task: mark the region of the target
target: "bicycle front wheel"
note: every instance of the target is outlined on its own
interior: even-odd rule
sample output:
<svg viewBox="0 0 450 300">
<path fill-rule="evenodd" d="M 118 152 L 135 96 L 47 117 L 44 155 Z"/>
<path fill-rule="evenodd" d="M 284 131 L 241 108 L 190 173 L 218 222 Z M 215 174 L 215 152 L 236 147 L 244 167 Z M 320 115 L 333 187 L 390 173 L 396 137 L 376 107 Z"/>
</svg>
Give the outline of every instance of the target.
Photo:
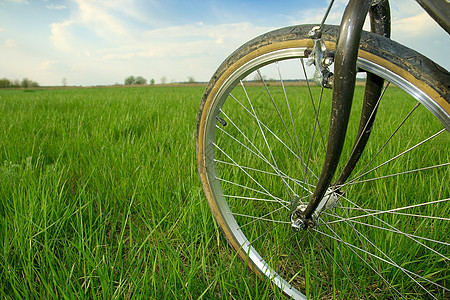
<svg viewBox="0 0 450 300">
<path fill-rule="evenodd" d="M 449 299 L 450 257 L 449 228 L 450 215 L 449 188 L 449 153 L 450 107 L 448 93 L 449 73 L 421 55 L 388 39 L 366 32 L 362 34 L 357 64 L 359 72 L 348 131 L 342 157 L 349 157 L 357 134 L 366 74 L 371 73 L 385 79 L 382 95 L 376 105 L 377 114 L 370 139 L 351 177 L 337 188 L 342 192 L 331 205 L 316 215 L 316 226 L 305 230 L 295 230 L 291 218 L 294 209 L 307 205 L 320 175 L 327 146 L 332 91 L 310 84 L 314 66 L 308 66 L 307 58 L 314 44 L 307 34 L 313 25 L 302 25 L 274 31 L 248 42 L 231 55 L 216 71 L 205 91 L 198 114 L 196 140 L 198 170 L 206 197 L 214 217 L 230 243 L 252 270 L 271 281 L 293 298 L 399 298 L 422 298 Z M 326 26 L 322 37 L 329 51 L 335 50 L 338 27 Z M 339 164 L 336 177 L 345 165 Z"/>
</svg>

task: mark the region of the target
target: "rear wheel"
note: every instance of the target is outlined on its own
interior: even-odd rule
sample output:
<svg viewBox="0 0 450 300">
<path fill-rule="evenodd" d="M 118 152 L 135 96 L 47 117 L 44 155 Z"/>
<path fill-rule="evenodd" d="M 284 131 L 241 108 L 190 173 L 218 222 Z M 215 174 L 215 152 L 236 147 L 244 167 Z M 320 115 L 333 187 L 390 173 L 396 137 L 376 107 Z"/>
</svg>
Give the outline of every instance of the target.
<svg viewBox="0 0 450 300">
<path fill-rule="evenodd" d="M 334 203 L 316 216 L 316 227 L 297 231 L 291 219 L 292 211 L 308 204 L 320 174 L 326 151 L 332 91 L 309 84 L 314 66 L 308 67 L 307 58 L 313 44 L 307 33 L 313 26 L 304 25 L 277 30 L 250 41 L 229 57 L 215 73 L 204 94 L 198 115 L 196 139 L 198 168 L 205 194 L 213 214 L 229 241 L 252 270 L 273 282 L 287 294 L 295 298 L 303 298 L 307 295 L 314 299 L 332 297 L 379 298 L 429 298 L 444 299 L 450 297 L 450 243 L 448 233 L 450 229 L 449 154 L 450 106 L 447 101 L 449 74 L 422 56 L 385 38 L 363 32 L 357 65 L 362 79 L 358 80 L 342 161 L 350 154 L 357 132 L 366 72 L 386 79 L 371 137 L 359 162 L 347 182 L 338 187 L 342 194 L 336 196 Z M 323 38 L 329 51 L 335 48 L 337 27 L 325 27 Z M 338 167 L 336 178 L 342 170 L 343 164 Z"/>
</svg>

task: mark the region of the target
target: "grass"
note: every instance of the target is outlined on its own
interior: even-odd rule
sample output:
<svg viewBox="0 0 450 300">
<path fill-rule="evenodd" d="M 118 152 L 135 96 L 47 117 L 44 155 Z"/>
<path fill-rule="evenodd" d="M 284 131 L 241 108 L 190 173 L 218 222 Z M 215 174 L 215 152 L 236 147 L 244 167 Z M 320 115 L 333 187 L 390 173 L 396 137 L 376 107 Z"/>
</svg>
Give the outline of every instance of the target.
<svg viewBox="0 0 450 300">
<path fill-rule="evenodd" d="M 260 298 L 275 297 L 277 292 L 246 269 L 227 244 L 213 221 L 201 189 L 195 166 L 194 135 L 197 109 L 204 87 L 144 87 L 122 88 L 108 88 L 33 90 L 0 90 L 0 240 L 0 298 L 132 298 L 163 299 Z"/>
<path fill-rule="evenodd" d="M 196 170 L 194 139 L 197 111 L 204 87 L 199 86 L 164 86 L 63 89 L 0 90 L 0 240 L 0 297 L 5 298 L 70 298 L 223 299 L 285 299 L 279 291 L 249 271 L 229 246 L 214 222 L 202 191 Z M 343 298 L 350 286 L 336 287 L 342 280 L 335 266 L 329 266 L 330 278 L 316 272 L 318 264 L 326 265 L 328 258 L 312 240 L 308 240 L 308 251 L 300 251 L 286 268 L 297 268 L 305 278 L 299 279 L 313 295 Z M 372 182 L 374 194 L 363 194 L 361 198 L 385 197 L 399 183 L 393 179 L 387 183 Z M 419 124 L 406 132 L 393 144 L 403 146 L 416 140 L 416 132 L 427 128 Z M 429 160 L 446 154 L 448 143 L 444 139 L 435 144 L 433 153 L 418 153 Z M 448 193 L 448 186 L 443 182 L 427 182 L 428 192 L 436 197 Z M 258 176 L 272 190 L 283 194 L 283 185 L 263 175 Z M 399 114 L 407 113 L 409 108 L 398 105 L 395 93 L 385 101 Z M 321 166 L 320 153 L 323 149 L 318 145 L 310 157 L 318 157 L 314 167 Z M 276 246 L 277 253 L 286 258 L 292 249 Z M 303 87 L 289 87 L 288 93 L 306 92 Z M 364 287 L 372 284 L 363 274 L 359 280 Z M 274 149 L 280 157 L 290 157 L 284 149 Z M 241 172 L 229 170 L 235 178 L 245 178 Z M 279 230 L 272 236 L 283 238 L 287 231 Z M 341 255 L 334 246 L 331 253 L 337 258 Z M 397 242 L 389 234 L 385 244 Z M 285 166 L 290 172 L 295 172 L 295 164 Z M 248 127 L 249 134 L 257 135 L 257 129 Z M 395 123 L 385 121 L 386 132 Z M 242 158 L 251 160 L 249 153 L 240 153 Z M 258 242 L 273 247 L 270 240 Z M 351 118 L 359 119 L 355 111 Z M 256 205 L 248 209 L 254 212 Z M 426 254 L 417 252 L 416 257 Z M 426 183 L 428 178 L 419 178 Z M 262 111 L 265 106 L 255 108 Z M 410 186 L 418 181 L 411 180 Z"/>
</svg>

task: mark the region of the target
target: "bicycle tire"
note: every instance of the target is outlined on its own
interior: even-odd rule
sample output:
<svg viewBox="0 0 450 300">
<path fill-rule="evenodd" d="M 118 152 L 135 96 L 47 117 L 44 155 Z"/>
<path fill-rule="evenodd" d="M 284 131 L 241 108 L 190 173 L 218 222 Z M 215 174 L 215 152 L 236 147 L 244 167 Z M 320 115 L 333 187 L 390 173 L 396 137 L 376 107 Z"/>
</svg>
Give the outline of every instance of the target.
<svg viewBox="0 0 450 300">
<path fill-rule="evenodd" d="M 321 215 L 322 226 L 294 234 L 291 229 L 289 204 L 299 197 L 295 189 L 307 194 L 314 184 L 313 171 L 321 162 L 320 158 L 313 164 L 303 163 L 303 157 L 311 158 L 314 151 L 319 158 L 325 151 L 316 140 L 307 145 L 302 153 L 296 127 L 300 118 L 307 119 L 308 113 L 300 117 L 303 107 L 295 94 L 303 88 L 312 96 L 316 91 L 319 103 L 312 100 L 313 111 L 318 114 L 325 90 L 316 90 L 302 80 L 293 82 L 304 87 L 292 87 L 295 92 L 288 91 L 288 81 L 282 78 L 279 65 L 287 62 L 300 60 L 297 68 L 305 70 L 304 60 L 314 45 L 308 34 L 313 25 L 300 25 L 275 30 L 249 41 L 229 56 L 215 72 L 205 90 L 198 113 L 196 136 L 197 165 L 204 192 L 213 215 L 229 242 L 253 271 L 262 277 L 268 278 L 286 294 L 294 298 L 348 297 L 349 292 L 358 297 L 379 298 L 388 293 L 392 296 L 446 298 L 450 294 L 448 284 L 450 277 L 448 270 L 450 262 L 448 231 L 449 196 L 448 181 L 448 153 L 450 122 L 449 73 L 422 55 L 389 39 L 367 32 L 362 33 L 358 58 L 358 69 L 378 75 L 392 84 L 390 88 L 396 93 L 399 88 L 407 93 L 415 107 L 421 105 L 422 112 L 416 114 L 414 107 L 410 112 L 419 119 L 428 114 L 433 117 L 433 128 L 442 128 L 431 149 L 437 149 L 435 167 L 418 171 L 414 169 L 390 177 L 370 179 L 362 183 L 364 191 L 358 191 L 355 197 L 372 199 L 368 207 L 360 207 L 346 198 L 353 193 L 352 186 L 330 211 Z M 410 262 L 397 262 L 384 242 L 371 241 L 384 234 L 408 248 L 411 242 L 422 259 L 411 267 L 413 256 L 403 255 Z M 374 195 L 381 195 L 388 186 L 390 199 L 410 201 L 415 194 L 424 197 L 413 204 L 427 206 L 427 215 L 418 217 L 416 206 L 383 207 L 393 201 L 373 201 Z M 411 189 L 402 191 L 397 178 L 411 176 L 418 187 L 421 176 L 431 176 L 421 192 Z M 325 26 L 322 37 L 328 51 L 335 49 L 338 26 Z M 284 121 L 274 98 L 277 91 L 286 102 L 291 120 Z M 276 65 L 281 79 L 268 81 L 260 73 L 272 64 Z M 249 94 L 261 95 L 252 89 L 261 88 L 268 104 L 252 103 Z M 319 130 L 325 140 L 327 121 L 321 124 L 314 115 L 310 126 Z M 257 115 L 256 110 L 265 111 L 272 102 L 276 109 L 266 113 L 272 115 L 265 124 Z M 416 218 L 423 221 L 422 226 L 443 228 L 432 232 L 434 238 L 427 239 L 429 231 L 419 231 Z M 274 147 L 275 155 L 268 144 L 268 138 L 278 143 L 285 138 L 281 151 Z M 226 106 L 230 114 L 242 108 L 244 112 L 233 120 L 223 111 Z M 239 148 L 228 153 L 217 145 L 229 139 L 227 146 Z M 339 265 L 336 260 L 347 258 L 347 252 L 357 260 Z M 401 115 L 400 110 L 403 104 L 386 107 L 386 111 L 396 110 L 395 115 Z M 240 128 L 237 124 L 245 113 L 249 122 Z M 256 73 L 260 79 L 245 83 L 244 79 Z M 351 236 L 341 237 L 334 231 L 345 232 L 350 228 Z M 289 157 L 279 168 L 275 158 Z M 251 209 L 262 210 L 257 216 L 246 215 Z M 278 138 L 270 131 L 283 127 Z M 373 228 L 382 230 L 382 234 L 372 237 Z M 235 91 L 249 104 L 239 103 Z M 271 247 L 282 254 L 270 254 L 266 250 Z M 371 271 L 376 274 L 365 281 L 365 274 Z M 222 129 L 229 125 L 236 136 Z M 258 139 L 261 146 L 253 146 L 251 139 Z M 290 105 L 296 105 L 296 114 L 292 115 Z M 298 168 L 292 168 L 295 160 L 301 161 Z M 408 224 L 393 227 L 395 221 Z M 371 232 L 363 235 L 360 226 Z M 309 129 L 314 140 L 317 131 Z M 429 200 L 430 193 L 440 201 Z M 278 232 L 269 239 L 267 232 Z M 439 187 L 437 192 L 432 192 L 433 184 Z M 287 148 L 290 139 L 294 151 Z M 319 260 L 331 262 L 332 268 Z M 427 269 L 417 272 L 414 266 Z M 280 121 L 272 127 L 278 114 Z M 294 99 L 289 105 L 288 94 Z M 385 131 L 374 127 L 373 132 Z M 249 134 L 242 133 L 248 126 Z M 235 191 L 232 196 L 224 191 Z M 376 182 L 387 180 L 381 186 Z M 270 199 L 257 199 L 257 195 Z M 322 270 L 316 270 L 320 266 L 327 266 Z M 308 81 L 308 73 L 302 74 Z M 349 133 L 349 141 L 355 138 Z M 355 219 L 364 220 L 361 225 Z M 404 234 L 405 228 L 412 231 Z M 255 233 L 257 238 L 248 238 Z M 317 250 L 319 243 L 323 251 Z M 440 262 L 430 264 L 433 259 Z M 367 256 L 364 262 L 360 256 Z"/>
</svg>

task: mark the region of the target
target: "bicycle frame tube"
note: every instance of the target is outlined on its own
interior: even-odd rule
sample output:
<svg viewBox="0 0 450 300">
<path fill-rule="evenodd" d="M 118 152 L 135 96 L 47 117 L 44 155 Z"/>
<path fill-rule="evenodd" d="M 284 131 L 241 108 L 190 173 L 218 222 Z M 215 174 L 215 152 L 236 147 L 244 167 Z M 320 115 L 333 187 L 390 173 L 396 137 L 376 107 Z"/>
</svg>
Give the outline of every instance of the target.
<svg viewBox="0 0 450 300">
<path fill-rule="evenodd" d="M 363 106 L 356 140 L 355 140 L 352 151 L 342 172 L 334 184 L 338 189 L 340 185 L 344 184 L 352 172 L 363 152 L 371 134 L 373 125 L 376 115 L 379 100 L 381 96 L 384 83 L 383 79 L 371 73 L 367 73 Z M 373 6 L 369 9 L 371 32 L 390 38 L 390 10 L 388 0 L 384 0 Z"/>
<path fill-rule="evenodd" d="M 342 18 L 335 56 L 335 69 L 332 105 L 329 136 L 325 160 L 319 180 L 313 195 L 307 207 L 302 213 L 302 218 L 306 227 L 313 225 L 312 215 L 315 211 L 330 185 L 338 164 L 345 138 L 352 102 L 356 77 L 356 62 L 362 28 L 372 0 L 350 0 Z"/>
</svg>

